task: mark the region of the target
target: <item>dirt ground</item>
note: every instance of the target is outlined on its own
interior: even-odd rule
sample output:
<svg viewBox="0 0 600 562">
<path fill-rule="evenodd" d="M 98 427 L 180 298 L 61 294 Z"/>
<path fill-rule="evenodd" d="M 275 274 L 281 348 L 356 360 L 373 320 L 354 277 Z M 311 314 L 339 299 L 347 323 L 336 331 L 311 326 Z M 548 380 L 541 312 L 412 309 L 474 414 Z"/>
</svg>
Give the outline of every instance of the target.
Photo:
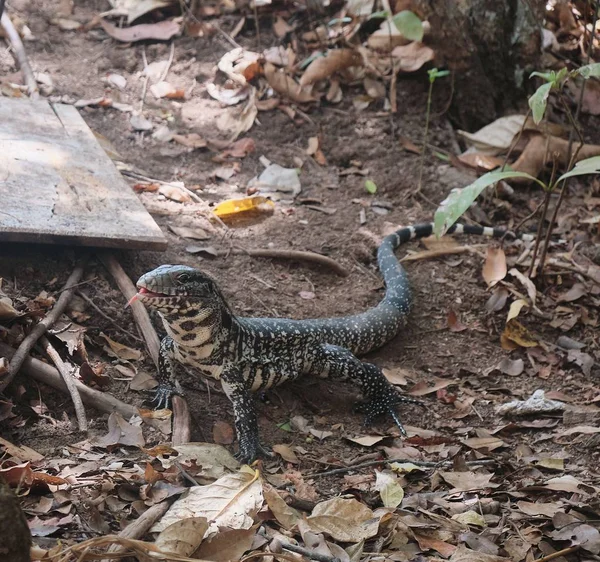
<svg viewBox="0 0 600 562">
<path fill-rule="evenodd" d="M 195 193 L 205 202 L 204 207 L 170 202 L 155 193 L 140 194 L 170 243 L 166 252 L 119 252 L 119 259 L 132 280 L 162 263 L 181 263 L 201 268 L 217 279 L 236 312 L 242 315 L 302 318 L 337 316 L 362 311 L 376 304 L 383 293 L 373 254 L 376 241 L 393 226 L 430 221 L 436 208 L 426 201 L 441 202 L 452 188 L 464 185 L 465 174 L 430 155 L 424 169 L 424 199 L 411 197 L 419 177 L 419 156 L 401 149 L 399 138 L 406 137 L 419 144 L 424 126 L 427 88 L 426 73 L 416 73 L 398 81 L 398 113 L 391 118 L 378 106 L 357 112 L 349 94 L 338 107 L 324 104 L 293 120 L 279 109 L 259 113 L 259 122 L 246 134 L 256 142 L 256 151 L 240 161 L 240 173 L 227 181 L 214 180 L 214 153 L 162 142 L 130 129 L 129 114 L 102 107 L 81 109 L 81 114 L 92 130 L 106 138 L 126 162 L 150 177 L 200 187 Z M 453 441 L 498 428 L 508 422 L 494 412 L 498 404 L 513 399 L 527 399 L 537 388 L 553 393 L 572 404 L 589 404 L 600 392 L 597 365 L 585 376 L 577 365 L 558 364 L 539 377 L 524 348 L 509 352 L 499 345 L 507 309 L 490 314 L 484 307 L 490 294 L 481 275 L 485 246 L 474 252 L 406 263 L 415 296 L 414 310 L 403 333 L 368 359 L 392 371 L 401 369 L 410 382 L 403 388 L 450 378 L 453 382 L 443 391 L 424 395 L 425 407 L 405 406 L 401 415 L 412 439 L 424 439 L 429 429 Z M 284 443 L 303 446 L 299 469 L 322 470 L 374 451 L 342 438 L 378 432 L 388 437 L 380 444 L 395 448 L 401 456 L 440 461 L 449 449 L 417 449 L 402 441 L 388 421 L 366 431 L 360 415 L 351 411 L 358 392 L 349 386 L 326 381 L 302 380 L 267 393 L 259 402 L 261 432 L 265 445 Z M 114 99 L 139 106 L 142 88 L 143 49 L 149 62 L 169 58 L 169 44 L 120 45 L 98 28 L 85 32 L 67 32 L 49 23 L 57 3 L 20 0 L 10 5 L 27 23 L 36 39 L 26 45 L 34 70 L 51 75 L 55 87 L 51 98 L 72 101 L 99 97 L 109 90 Z M 146 96 L 145 111 L 156 124 L 162 121 L 179 132 L 210 136 L 220 104 L 208 96 L 204 86 L 220 57 L 232 47 L 218 34 L 210 38 L 176 38 L 169 81 L 188 89 L 197 80 L 191 99 L 180 103 Z M 117 327 L 138 333 L 124 298 L 103 266 L 92 256 L 81 289 L 109 317 L 109 321 L 79 299 L 74 302 L 90 316 L 84 322 L 88 352 L 113 379 L 108 390 L 126 402 L 140 405 L 145 396 L 129 389 L 103 348 L 100 333 L 145 353 L 135 367 L 153 374 L 153 365 L 141 343 L 121 332 Z M 48 454 L 80 439 L 64 416 L 74 417 L 67 398 L 20 378 L 12 396 L 21 422 L 2 429 L 4 438 Z M 227 231 L 207 218 L 206 206 L 245 192 L 248 181 L 263 170 L 258 158 L 263 155 L 284 167 L 295 167 L 302 160 L 302 191 L 295 203 L 277 203 L 274 213 L 250 224 L 231 225 Z M 68 247 L 4 245 L 0 249 L 0 274 L 5 292 L 13 299 L 33 299 L 43 291 L 53 294 L 65 283 L 81 250 Z M 233 422 L 230 404 L 222 393 L 207 390 L 201 381 L 182 373 L 181 378 L 193 416 L 192 440 L 212 442 L 215 421 Z M 309 250 L 331 256 L 351 272 L 345 279 L 321 267 L 291 261 L 262 259 L 239 255 L 211 258 L 190 254 L 185 248 L 191 245 L 209 245 L 220 251 L 231 247 Z M 529 214 L 542 197 L 538 187 L 517 188 L 511 200 L 489 197 L 479 204 L 476 220 L 513 226 Z M 585 446 L 587 435 L 559 442 L 546 441 L 546 451 L 578 464 L 587 477 L 596 478 L 597 449 Z M 434 96 L 430 143 L 452 153 L 457 138 L 443 113 L 448 92 L 441 88 Z M 509 460 L 536 438 L 536 428 L 519 427 L 501 434 L 509 447 L 492 454 Z M 575 216 L 584 206 L 584 197 L 597 196 L 598 183 L 587 180 L 573 183 L 573 194 L 564 216 Z M 298 414 L 317 428 L 334 432 L 324 440 L 277 428 Z M 551 328 L 545 320 L 529 315 L 523 322 L 552 345 L 565 332 Z M 587 352 L 597 358 L 599 350 L 593 328 L 577 324 L 567 335 L 588 345 Z M 201 242 L 180 238 L 168 226 L 206 227 L 211 240 Z M 85 1 L 77 3 L 72 18 L 86 22 L 105 7 L 102 2 Z M 319 167 L 305 152 L 309 138 L 320 134 L 327 165 Z M 341 476 L 316 480 L 317 490 L 325 497 L 347 489 Z M 493 369 L 505 357 L 525 360 L 525 371 L 517 377 Z M 366 192 L 363 175 L 341 174 L 358 160 L 379 189 L 374 197 Z M 126 90 L 108 89 L 102 78 L 113 71 L 128 79 Z M 472 409 L 464 417 L 454 416 L 453 399 L 462 400 L 476 396 Z M 598 141 L 599 117 L 584 117 L 584 132 L 589 139 Z M 106 417 L 89 412 L 92 436 L 106 433 Z M 48 411 L 37 416 L 21 393 L 31 399 L 40 395 Z M 256 38 L 251 26 L 235 39 L 244 46 L 255 48 Z M 448 327 L 448 313 L 453 310 L 467 329 L 452 332 Z M 1 53 L 0 73 L 13 72 L 11 56 Z M 549 298 L 559 289 L 553 277 L 542 290 Z M 262 48 L 277 44 L 277 39 L 265 32 L 261 36 Z M 219 21 L 224 29 L 231 29 L 238 18 L 226 16 Z M 383 203 L 375 212 L 369 202 L 374 198 Z M 360 208 L 366 211 L 366 224 L 360 225 Z M 406 248 L 414 252 L 424 248 L 415 242 Z M 573 284 L 567 274 L 557 282 Z M 480 239 L 460 242 L 480 244 Z"/>
</svg>

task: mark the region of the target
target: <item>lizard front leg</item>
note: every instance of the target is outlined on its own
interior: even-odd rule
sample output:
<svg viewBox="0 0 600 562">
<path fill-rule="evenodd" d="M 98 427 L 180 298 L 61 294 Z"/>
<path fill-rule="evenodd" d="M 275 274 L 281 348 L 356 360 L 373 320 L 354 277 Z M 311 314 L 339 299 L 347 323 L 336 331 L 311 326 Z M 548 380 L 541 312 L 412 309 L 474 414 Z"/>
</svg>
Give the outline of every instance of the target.
<svg viewBox="0 0 600 562">
<path fill-rule="evenodd" d="M 273 454 L 263 447 L 260 442 L 257 417 L 253 397 L 243 376 L 243 372 L 238 366 L 226 365 L 221 376 L 221 382 L 223 390 L 233 405 L 235 425 L 239 444 L 239 452 L 236 456 L 241 462 L 250 463 L 261 457 L 269 457 Z"/>
<path fill-rule="evenodd" d="M 182 394 L 175 387 L 176 360 L 175 359 L 175 343 L 169 335 L 162 339 L 159 351 L 158 370 L 158 387 L 156 388 L 152 403 L 156 409 L 167 408 L 170 404 L 172 394 Z"/>
</svg>

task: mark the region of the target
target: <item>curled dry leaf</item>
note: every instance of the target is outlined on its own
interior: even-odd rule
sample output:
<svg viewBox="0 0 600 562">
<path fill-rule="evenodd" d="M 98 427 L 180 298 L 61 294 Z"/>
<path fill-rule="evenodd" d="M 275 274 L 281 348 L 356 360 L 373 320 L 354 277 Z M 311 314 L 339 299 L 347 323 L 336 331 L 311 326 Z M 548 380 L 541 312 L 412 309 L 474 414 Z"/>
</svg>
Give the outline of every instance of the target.
<svg viewBox="0 0 600 562">
<path fill-rule="evenodd" d="M 489 287 L 493 287 L 495 285 L 506 276 L 507 272 L 506 255 L 501 247 L 494 247 L 490 246 L 487 250 L 486 260 L 482 272 L 483 277 Z"/>
<path fill-rule="evenodd" d="M 479 152 L 490 155 L 496 155 L 509 148 L 515 137 L 524 125 L 526 117 L 525 115 L 510 115 L 498 119 L 474 133 L 469 133 L 465 131 L 459 130 L 458 133 L 469 145 L 475 147 Z"/>
<path fill-rule="evenodd" d="M 414 72 L 418 70 L 425 64 L 433 60 L 435 56 L 433 49 L 417 41 L 413 41 L 411 44 L 396 46 L 392 51 L 392 58 L 397 59 L 394 63 L 394 68 L 399 71 L 408 72 Z"/>
<path fill-rule="evenodd" d="M 504 349 L 510 350 L 515 348 L 515 345 L 511 345 L 511 343 L 521 347 L 537 347 L 539 343 L 535 336 L 524 326 L 516 320 L 512 319 L 507 322 L 504 330 L 501 336 L 501 344 Z"/>
<path fill-rule="evenodd" d="M 271 87 L 279 94 L 297 103 L 310 103 L 317 100 L 312 94 L 306 90 L 284 71 L 280 71 L 271 63 L 264 64 L 264 76 Z"/>
<path fill-rule="evenodd" d="M 311 530 L 317 533 L 324 533 L 341 542 L 357 543 L 377 535 L 379 524 L 379 518 L 365 505 L 354 499 L 345 499 L 338 497 L 317 504 L 310 515 L 306 520 Z"/>
<path fill-rule="evenodd" d="M 106 33 L 110 36 L 119 41 L 126 42 L 133 42 L 143 40 L 151 39 L 163 41 L 167 41 L 180 32 L 180 25 L 176 22 L 172 20 L 164 20 L 156 23 L 148 24 L 142 24 L 125 28 L 119 28 L 104 19 L 100 19 L 100 23 Z"/>
<path fill-rule="evenodd" d="M 275 489 L 264 482 L 263 489 L 263 493 L 268 506 L 278 522 L 287 530 L 291 530 L 298 522 L 302 518 L 298 511 L 288 505 Z"/>
<path fill-rule="evenodd" d="M 194 553 L 199 546 L 208 528 L 208 523 L 206 517 L 192 517 L 177 521 L 162 531 L 157 537 L 155 541 L 156 548 L 163 552 L 173 554 L 180 556 L 187 557 Z"/>
<path fill-rule="evenodd" d="M 388 53 L 396 47 L 406 45 L 411 42 L 402 35 L 391 19 L 387 19 L 382 22 L 379 29 L 372 33 L 367 40 L 367 46 L 371 49 Z"/>
<path fill-rule="evenodd" d="M 352 49 L 337 49 L 329 51 L 324 57 L 317 58 L 310 63 L 300 80 L 300 86 L 306 86 L 311 85 L 330 77 L 335 73 L 353 66 L 363 66 L 363 61 L 362 56 L 356 51 Z"/>
<path fill-rule="evenodd" d="M 245 552 L 251 549 L 256 533 L 256 527 L 248 529 L 237 529 L 220 531 L 219 533 L 203 542 L 194 554 L 194 558 L 214 562 L 227 562 L 241 560 Z"/>
<path fill-rule="evenodd" d="M 235 87 L 219 86 L 209 81 L 206 85 L 207 93 L 213 98 L 226 105 L 235 105 L 248 98 L 251 89 L 248 85 L 240 86 L 236 83 Z"/>
<path fill-rule="evenodd" d="M 401 503 L 404 498 L 404 490 L 395 474 L 389 471 L 379 472 L 381 471 L 376 471 L 376 475 L 375 490 L 379 491 L 384 507 L 396 509 Z"/>
<path fill-rule="evenodd" d="M 535 135 L 530 140 L 517 160 L 511 166 L 514 171 L 523 172 L 535 177 L 537 177 L 547 164 L 552 163 L 554 154 L 558 154 L 558 164 L 564 169 L 568 164 L 569 143 L 567 140 L 554 136 L 547 137 L 542 135 Z M 600 145 L 593 145 L 585 144 L 579 149 L 581 143 L 573 143 L 572 152 L 578 156 L 576 162 L 592 157 L 600 155 Z M 510 183 L 526 185 L 532 181 L 525 178 L 512 178 Z"/>
<path fill-rule="evenodd" d="M 206 533 L 206 537 L 215 535 L 220 527 L 228 527 L 232 529 L 250 529 L 253 525 L 255 516 L 263 504 L 262 484 L 258 474 L 253 472 L 240 472 L 224 476 L 215 482 L 205 486 L 194 486 L 190 488 L 186 496 L 178 500 L 172 505 L 163 518 L 152 527 L 151 532 L 161 532 L 174 522 L 191 517 L 205 517 L 210 523 L 210 527 Z"/>
<path fill-rule="evenodd" d="M 295 453 L 289 445 L 283 444 L 277 444 L 272 447 L 273 451 L 278 454 L 286 461 L 295 464 L 299 464 L 299 460 Z"/>
<path fill-rule="evenodd" d="M 198 134 L 196 133 L 190 133 L 185 135 L 175 134 L 172 137 L 173 140 L 178 143 L 189 148 L 195 149 L 207 147 L 207 141 Z"/>
<path fill-rule="evenodd" d="M 105 436 L 97 438 L 92 442 L 96 446 L 106 448 L 118 445 L 138 447 L 142 447 L 146 444 L 142 434 L 141 425 L 133 425 L 126 421 L 120 414 L 114 412 L 109 416 L 108 423 L 108 432 Z"/>
<path fill-rule="evenodd" d="M 465 152 L 457 157 L 460 162 L 473 169 L 485 171 L 490 171 L 503 165 L 504 159 L 478 152 Z"/>
<path fill-rule="evenodd" d="M 108 352 L 110 356 L 126 361 L 133 360 L 140 360 L 143 354 L 138 350 L 134 349 L 113 340 L 101 332 L 100 336 L 105 340 L 108 345 L 108 349 L 105 345 L 104 349 Z"/>
</svg>

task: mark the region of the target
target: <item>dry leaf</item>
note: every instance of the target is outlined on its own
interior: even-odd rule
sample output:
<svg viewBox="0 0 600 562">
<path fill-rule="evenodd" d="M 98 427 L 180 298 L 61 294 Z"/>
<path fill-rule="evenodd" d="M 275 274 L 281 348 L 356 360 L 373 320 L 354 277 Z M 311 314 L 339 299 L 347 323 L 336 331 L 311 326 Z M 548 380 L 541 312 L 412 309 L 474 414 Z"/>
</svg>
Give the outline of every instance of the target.
<svg viewBox="0 0 600 562">
<path fill-rule="evenodd" d="M 491 483 L 491 478 L 495 475 L 481 472 L 475 473 L 470 471 L 464 472 L 448 472 L 440 471 L 439 474 L 446 482 L 454 488 L 452 492 L 463 492 L 480 490 L 488 488 L 496 488 L 500 485 L 498 484 Z"/>
<path fill-rule="evenodd" d="M 109 355 L 125 361 L 134 360 L 139 360 L 142 358 L 142 354 L 139 350 L 133 349 L 123 344 L 118 343 L 101 332 L 100 335 L 107 343 L 109 347 L 103 347 L 109 354 Z"/>
<path fill-rule="evenodd" d="M 337 541 L 354 543 L 376 536 L 379 526 L 379 520 L 367 506 L 354 499 L 345 499 L 338 497 L 317 504 L 310 515 L 306 520 L 309 526 L 314 532 L 327 534 Z"/>
<path fill-rule="evenodd" d="M 465 152 L 457 157 L 460 162 L 476 170 L 481 170 L 490 171 L 503 165 L 505 159 L 478 152 Z"/>
<path fill-rule="evenodd" d="M 531 301 L 534 306 L 536 302 L 537 290 L 532 280 L 528 277 L 527 277 L 515 268 L 511 268 L 509 274 L 518 279 L 525 288 Z"/>
<path fill-rule="evenodd" d="M 300 513 L 293 508 L 289 506 L 274 488 L 267 484 L 264 484 L 263 491 L 264 496 L 269 508 L 277 520 L 285 529 L 290 530 L 295 527 L 299 520 L 302 519 Z"/>
<path fill-rule="evenodd" d="M 487 250 L 486 260 L 482 272 L 483 277 L 489 287 L 493 287 L 495 285 L 506 276 L 507 272 L 506 255 L 501 247 L 493 247 L 489 246 Z"/>
<path fill-rule="evenodd" d="M 189 148 L 195 149 L 207 147 L 207 141 L 200 136 L 199 134 L 195 133 L 192 133 L 184 135 L 175 134 L 172 136 L 173 140 Z"/>
<path fill-rule="evenodd" d="M 424 396 L 438 391 L 449 386 L 458 384 L 458 381 L 451 379 L 446 379 L 434 378 L 434 386 L 428 386 L 428 383 L 426 381 L 422 381 L 414 385 L 407 393 L 413 396 Z"/>
<path fill-rule="evenodd" d="M 219 528 L 226 527 L 233 529 L 250 529 L 254 523 L 254 518 L 263 505 L 262 484 L 258 473 L 240 472 L 222 477 L 214 483 L 204 486 L 194 486 L 188 489 L 188 494 L 176 501 L 162 518 L 152 527 L 151 532 L 161 532 L 174 522 L 191 517 L 205 517 L 211 524 L 205 536 L 212 536 L 217 533 Z"/>
<path fill-rule="evenodd" d="M 125 28 L 119 28 L 104 19 L 100 19 L 100 23 L 106 33 L 110 36 L 119 41 L 126 42 L 132 42 L 151 39 L 162 41 L 167 41 L 180 32 L 180 25 L 176 22 L 172 20 L 164 20 L 156 23 L 148 24 L 142 24 Z"/>
<path fill-rule="evenodd" d="M 177 521 L 162 531 L 157 537 L 154 544 L 156 548 L 163 552 L 179 555 L 180 556 L 187 557 L 194 553 L 202 541 L 208 527 L 208 523 L 205 517 L 193 517 Z"/>
<path fill-rule="evenodd" d="M 248 529 L 238 529 L 221 531 L 217 534 L 207 540 L 203 541 L 198 550 L 194 553 L 194 557 L 205 561 L 222 562 L 236 561 L 241 559 L 246 551 L 251 549 L 256 533 L 256 527 Z"/>
<path fill-rule="evenodd" d="M 299 464 L 299 460 L 295 453 L 289 445 L 283 444 L 273 445 L 273 451 L 278 454 L 286 461 L 295 464 Z"/>
<path fill-rule="evenodd" d="M 232 426 L 226 422 L 222 421 L 216 421 L 213 427 L 213 439 L 217 444 L 226 445 L 230 444 L 234 442 L 235 436 L 234 431 Z"/>
<path fill-rule="evenodd" d="M 505 347 L 505 339 L 516 344 L 521 347 L 534 347 L 538 346 L 538 342 L 534 335 L 524 326 L 515 319 L 508 321 L 501 336 L 501 342 L 504 349 L 512 349 L 509 343 L 507 347 Z"/>
<path fill-rule="evenodd" d="M 146 444 L 142 434 L 141 425 L 133 425 L 127 422 L 120 414 L 114 412 L 110 414 L 108 421 L 108 432 L 105 436 L 97 438 L 92 442 L 96 446 L 106 448 L 118 445 L 138 447 L 142 447 Z"/>
<path fill-rule="evenodd" d="M 317 101 L 315 97 L 309 92 L 303 89 L 301 84 L 298 83 L 284 71 L 280 71 L 271 63 L 264 64 L 264 76 L 271 87 L 279 94 L 297 103 L 308 103 Z"/>
<path fill-rule="evenodd" d="M 417 41 L 413 41 L 407 45 L 396 46 L 392 51 L 392 57 L 397 60 L 394 61 L 394 68 L 404 72 L 414 72 L 420 69 L 426 63 L 433 60 L 435 56 L 434 51 L 429 47 Z"/>
<path fill-rule="evenodd" d="M 455 311 L 451 309 L 447 315 L 447 321 L 450 332 L 461 332 L 468 329 L 468 327 L 461 323 Z"/>
<path fill-rule="evenodd" d="M 328 78 L 336 72 L 340 71 L 353 66 L 363 66 L 363 60 L 360 53 L 352 49 L 335 49 L 330 51 L 323 57 L 319 57 L 313 60 L 307 68 L 300 80 L 300 86 L 306 86 L 311 85 L 321 80 Z"/>
<path fill-rule="evenodd" d="M 366 447 L 370 447 L 382 441 L 387 436 L 375 435 L 365 435 L 367 436 L 356 437 L 350 438 L 352 437 L 346 437 L 347 440 L 358 444 Z"/>
</svg>

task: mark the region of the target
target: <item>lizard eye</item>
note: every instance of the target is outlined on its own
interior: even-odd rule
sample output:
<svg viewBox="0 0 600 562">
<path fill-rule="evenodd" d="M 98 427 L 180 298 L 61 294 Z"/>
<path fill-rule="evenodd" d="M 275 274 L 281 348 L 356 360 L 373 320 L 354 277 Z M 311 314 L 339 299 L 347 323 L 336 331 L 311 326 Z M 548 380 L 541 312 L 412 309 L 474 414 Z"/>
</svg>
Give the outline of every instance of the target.
<svg viewBox="0 0 600 562">
<path fill-rule="evenodd" d="M 180 284 L 184 284 L 189 282 L 190 280 L 190 275 L 185 273 L 181 273 L 177 278 L 177 282 Z"/>
</svg>

